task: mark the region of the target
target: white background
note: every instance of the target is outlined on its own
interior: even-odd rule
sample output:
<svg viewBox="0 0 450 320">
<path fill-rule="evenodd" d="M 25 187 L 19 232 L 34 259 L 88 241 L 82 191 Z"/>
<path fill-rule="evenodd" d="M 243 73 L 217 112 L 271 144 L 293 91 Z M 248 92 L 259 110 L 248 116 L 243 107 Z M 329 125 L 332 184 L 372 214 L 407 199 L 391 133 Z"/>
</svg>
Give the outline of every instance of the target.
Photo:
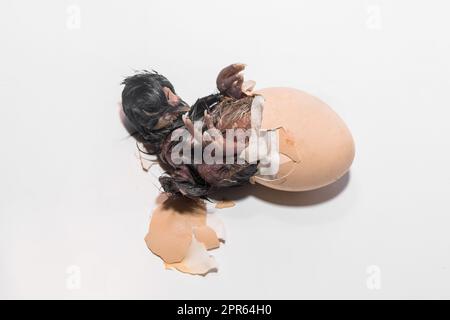
<svg viewBox="0 0 450 320">
<path fill-rule="evenodd" d="M 297 298 L 450 298 L 450 148 L 449 136 L 450 5 L 448 1 L 375 0 L 317 1 L 111 1 L 63 0 L 32 1 L 2 0 L 0 6 L 0 298 L 233 298 L 266 299 Z M 357 155 L 350 174 L 336 184 L 322 190 L 299 194 L 285 194 L 254 187 L 232 191 L 228 196 L 237 200 L 237 207 L 220 212 L 228 231 L 228 244 L 213 253 L 221 266 L 219 272 L 202 278 L 164 270 L 162 262 L 148 251 L 143 240 L 157 193 L 148 176 L 140 170 L 135 145 L 119 121 L 120 81 L 135 69 L 154 68 L 168 77 L 186 102 L 214 92 L 216 72 L 231 62 L 248 63 L 247 78 L 257 80 L 259 88 L 270 86 L 296 87 L 318 96 L 338 112 L 352 130 L 357 146 Z M 80 288 L 69 285 L 79 270 L 81 278 Z"/>
</svg>

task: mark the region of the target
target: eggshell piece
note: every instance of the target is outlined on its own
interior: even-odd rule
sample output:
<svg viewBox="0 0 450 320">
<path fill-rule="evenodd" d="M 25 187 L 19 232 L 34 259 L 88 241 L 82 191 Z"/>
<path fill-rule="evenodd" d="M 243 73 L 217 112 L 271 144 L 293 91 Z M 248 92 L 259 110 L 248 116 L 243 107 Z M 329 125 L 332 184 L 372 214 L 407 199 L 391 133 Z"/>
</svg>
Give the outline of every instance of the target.
<svg viewBox="0 0 450 320">
<path fill-rule="evenodd" d="M 176 269 L 182 272 L 197 275 L 205 275 L 210 272 L 217 270 L 218 266 L 213 257 L 209 256 L 207 250 L 215 249 L 220 247 L 220 240 L 225 239 L 225 233 L 223 223 L 215 215 L 207 214 L 207 207 L 204 201 L 198 201 L 182 197 L 168 197 L 164 194 L 158 198 L 164 201 L 153 212 L 148 235 L 146 236 L 145 240 L 149 249 L 163 260 L 167 268 L 172 269 Z"/>
<path fill-rule="evenodd" d="M 217 202 L 215 207 L 218 209 L 232 208 L 233 207 L 236 205 L 235 202 L 234 202 L 230 200 L 222 200 Z"/>
<path fill-rule="evenodd" d="M 155 209 L 152 216 L 148 234 L 145 239 L 147 246 L 152 252 L 160 257 L 167 263 L 174 263 L 182 261 L 185 257 L 192 240 L 193 228 L 206 226 L 206 207 L 203 202 L 181 197 L 169 198 Z M 203 232 L 201 235 L 203 240 L 210 245 L 213 241 L 210 233 Z"/>
<path fill-rule="evenodd" d="M 191 244 L 184 260 L 180 263 L 168 264 L 166 262 L 166 268 L 171 269 L 176 269 L 184 273 L 195 275 L 205 275 L 218 269 L 218 265 L 214 257 L 210 256 L 207 251 L 204 244 L 200 243 L 193 235 L 192 239 Z"/>
<path fill-rule="evenodd" d="M 179 219 L 176 213 L 162 210 L 159 206 L 153 213 L 148 235 L 146 236 L 145 240 L 148 247 L 155 255 L 157 255 L 167 263 L 174 263 L 182 261 L 186 255 L 192 238 L 191 224 L 185 219 Z"/>
<path fill-rule="evenodd" d="M 349 129 L 338 115 L 322 101 L 304 92 L 289 88 L 267 88 L 254 92 L 265 98 L 261 128 L 265 130 L 276 130 L 282 128 L 279 132 L 280 134 L 279 153 L 286 155 L 290 158 L 290 170 L 287 163 L 281 163 L 280 169 L 276 176 L 272 177 L 264 176 L 254 176 L 254 181 L 270 188 L 286 191 L 303 191 L 316 189 L 336 181 L 348 171 L 354 158 L 355 150 L 353 139 Z"/>
<path fill-rule="evenodd" d="M 216 233 L 213 229 L 208 226 L 201 226 L 193 229 L 193 233 L 196 239 L 200 242 L 205 245 L 206 249 L 209 250 L 215 249 L 220 247 L 220 242 L 218 237 Z"/>
</svg>

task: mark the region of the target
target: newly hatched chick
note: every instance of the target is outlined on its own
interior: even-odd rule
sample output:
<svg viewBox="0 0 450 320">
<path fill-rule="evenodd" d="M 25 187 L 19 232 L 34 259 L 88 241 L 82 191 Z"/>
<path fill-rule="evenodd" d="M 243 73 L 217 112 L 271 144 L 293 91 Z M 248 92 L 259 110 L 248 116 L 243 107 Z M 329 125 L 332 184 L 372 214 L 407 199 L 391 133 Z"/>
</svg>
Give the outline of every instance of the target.
<svg viewBox="0 0 450 320">
<path fill-rule="evenodd" d="M 163 76 L 155 72 L 144 71 L 129 77 L 124 80 L 125 87 L 122 94 L 122 106 L 125 114 L 136 130 L 136 138 L 143 143 L 149 154 L 156 155 L 167 173 L 159 179 L 165 192 L 182 195 L 193 198 L 205 198 L 220 188 L 236 186 L 246 184 L 257 171 L 257 164 L 237 161 L 239 150 L 235 145 L 237 141 L 227 142 L 225 135 L 227 129 L 240 129 L 245 130 L 251 128 L 251 108 L 253 97 L 245 94 L 241 88 L 251 89 L 252 84 L 244 84 L 241 72 L 246 67 L 242 64 L 233 64 L 223 69 L 217 78 L 217 86 L 220 93 L 211 95 L 200 99 L 190 108 L 175 92 L 173 85 Z M 179 129 L 186 129 L 193 137 L 195 133 L 194 123 L 202 121 L 201 127 L 197 129 L 202 137 L 199 143 L 206 148 L 210 143 L 218 144 L 219 148 L 233 151 L 225 153 L 228 159 L 232 156 L 233 161 L 219 161 L 215 163 L 205 163 L 204 159 L 195 163 L 175 163 L 172 158 L 174 147 L 180 142 L 171 138 L 172 134 Z M 219 133 L 215 139 L 203 140 L 203 134 L 207 131 L 214 130 Z M 194 147 L 190 150 L 194 154 Z"/>
</svg>

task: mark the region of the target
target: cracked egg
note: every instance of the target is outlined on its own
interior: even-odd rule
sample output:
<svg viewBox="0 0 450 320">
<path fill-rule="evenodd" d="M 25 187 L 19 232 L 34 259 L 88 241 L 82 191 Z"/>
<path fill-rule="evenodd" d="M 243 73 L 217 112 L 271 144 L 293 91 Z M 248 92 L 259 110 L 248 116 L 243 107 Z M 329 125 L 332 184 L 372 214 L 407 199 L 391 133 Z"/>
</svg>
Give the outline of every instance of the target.
<svg viewBox="0 0 450 320">
<path fill-rule="evenodd" d="M 263 89 L 253 92 L 254 95 L 259 95 L 263 97 L 263 107 L 261 123 L 261 130 L 277 131 L 279 139 L 278 148 L 279 156 L 279 169 L 277 173 L 271 176 L 263 175 L 257 175 L 253 177 L 253 181 L 270 188 L 285 191 L 304 191 L 316 189 L 331 184 L 343 176 L 349 169 L 354 159 L 355 149 L 353 138 L 345 123 L 330 107 L 320 100 L 300 90 L 279 87 Z"/>
</svg>

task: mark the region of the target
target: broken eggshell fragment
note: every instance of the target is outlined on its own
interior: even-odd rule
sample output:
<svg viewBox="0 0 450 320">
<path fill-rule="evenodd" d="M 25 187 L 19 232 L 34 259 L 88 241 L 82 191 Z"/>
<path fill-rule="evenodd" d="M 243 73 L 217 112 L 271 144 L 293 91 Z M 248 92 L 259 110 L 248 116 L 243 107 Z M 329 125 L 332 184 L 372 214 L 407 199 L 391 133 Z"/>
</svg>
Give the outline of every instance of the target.
<svg viewBox="0 0 450 320">
<path fill-rule="evenodd" d="M 228 200 L 221 200 L 216 203 L 215 208 L 220 209 L 232 208 L 233 207 L 236 205 L 234 201 Z"/>
<path fill-rule="evenodd" d="M 213 227 L 208 226 L 208 221 L 213 221 L 216 229 L 220 232 L 223 238 L 224 231 L 220 229 L 221 224 L 214 218 L 210 218 L 211 214 L 208 215 L 205 203 L 203 201 L 191 199 L 179 196 L 181 197 L 169 197 L 154 210 L 152 216 L 148 234 L 145 239 L 148 248 L 165 262 L 166 266 L 170 266 L 180 271 L 195 274 L 205 274 L 206 269 L 210 270 L 217 269 L 217 264 L 206 254 L 203 251 L 215 249 L 220 247 L 220 239 Z"/>
<path fill-rule="evenodd" d="M 195 275 L 205 275 L 211 272 L 218 270 L 218 266 L 216 261 L 213 257 L 209 255 L 205 246 L 202 242 L 198 241 L 195 236 L 192 236 L 192 240 L 189 249 L 186 253 L 186 257 L 180 262 L 171 264 L 167 263 L 165 265 L 167 269 L 176 269 L 181 272 L 190 274 Z"/>
</svg>

